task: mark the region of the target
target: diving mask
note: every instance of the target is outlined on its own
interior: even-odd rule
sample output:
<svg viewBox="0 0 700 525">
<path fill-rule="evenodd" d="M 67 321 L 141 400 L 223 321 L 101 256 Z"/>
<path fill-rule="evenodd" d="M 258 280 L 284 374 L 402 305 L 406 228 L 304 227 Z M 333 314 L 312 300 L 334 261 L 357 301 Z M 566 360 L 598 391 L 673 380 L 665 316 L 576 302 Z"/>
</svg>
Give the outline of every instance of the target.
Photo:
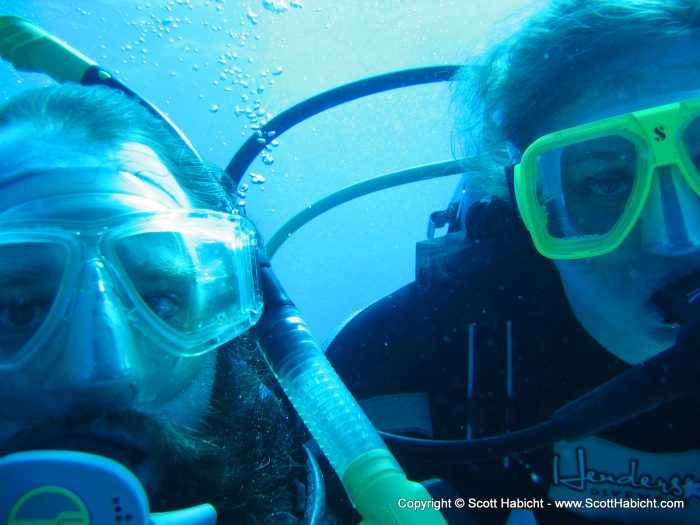
<svg viewBox="0 0 700 525">
<path fill-rule="evenodd" d="M 629 235 L 641 216 L 645 250 L 662 255 L 680 255 L 700 250 L 700 97 L 624 114 L 542 136 L 526 149 L 514 170 L 514 189 L 519 210 L 538 250 L 546 257 L 557 259 L 573 259 L 603 255 L 616 249 Z"/>
<path fill-rule="evenodd" d="M 104 218 L 67 219 L 68 213 L 51 213 L 51 208 L 71 208 L 65 197 L 31 202 L 32 209 L 43 209 L 41 213 L 14 208 L 9 219 L 0 220 L 0 372 L 11 372 L 3 383 L 43 385 L 44 388 L 93 380 L 107 382 L 124 375 L 136 374 L 144 386 L 140 401 L 149 404 L 164 394 L 163 382 L 187 365 L 188 358 L 208 352 L 248 330 L 262 314 L 262 296 L 257 277 L 256 253 L 257 243 L 254 228 L 244 217 L 205 210 L 168 209 L 163 211 L 122 213 Z M 89 195 L 80 195 L 72 200 L 98 199 Z"/>
</svg>

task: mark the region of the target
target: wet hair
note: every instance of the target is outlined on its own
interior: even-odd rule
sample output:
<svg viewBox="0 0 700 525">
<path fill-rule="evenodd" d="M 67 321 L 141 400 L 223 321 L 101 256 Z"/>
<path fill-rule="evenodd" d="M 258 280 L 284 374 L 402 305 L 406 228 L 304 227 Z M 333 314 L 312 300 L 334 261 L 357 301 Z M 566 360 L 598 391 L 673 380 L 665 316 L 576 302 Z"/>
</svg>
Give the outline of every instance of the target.
<svg viewBox="0 0 700 525">
<path fill-rule="evenodd" d="M 456 88 L 456 103 L 469 110 L 469 114 L 462 114 L 458 123 L 458 134 L 465 138 L 479 136 L 479 142 L 487 146 L 477 153 L 489 155 L 500 162 L 508 162 L 507 145 L 521 152 L 544 132 L 555 131 L 547 127 L 558 111 L 579 99 L 591 85 L 599 84 L 605 66 L 619 60 L 627 66 L 633 65 L 640 53 L 657 53 L 662 62 L 665 47 L 684 38 L 700 38 L 700 3 L 695 0 L 552 0 L 548 6 L 530 18 L 510 37 L 493 47 L 480 60 L 480 70 L 476 75 L 474 65 L 463 70 Z M 505 180 L 501 173 L 492 183 L 491 193 L 503 193 Z M 468 144 L 467 148 L 474 154 L 474 147 Z"/>
<path fill-rule="evenodd" d="M 0 106 L 0 129 L 16 126 L 16 132 L 29 137 L 59 142 L 73 141 L 76 148 L 83 148 L 88 152 L 117 147 L 125 143 L 134 142 L 149 146 L 173 175 L 195 206 L 220 211 L 228 211 L 232 208 L 229 193 L 221 184 L 221 170 L 198 159 L 193 153 L 170 129 L 166 124 L 133 99 L 118 90 L 99 86 L 86 87 L 74 84 L 65 84 L 25 91 Z"/>
</svg>

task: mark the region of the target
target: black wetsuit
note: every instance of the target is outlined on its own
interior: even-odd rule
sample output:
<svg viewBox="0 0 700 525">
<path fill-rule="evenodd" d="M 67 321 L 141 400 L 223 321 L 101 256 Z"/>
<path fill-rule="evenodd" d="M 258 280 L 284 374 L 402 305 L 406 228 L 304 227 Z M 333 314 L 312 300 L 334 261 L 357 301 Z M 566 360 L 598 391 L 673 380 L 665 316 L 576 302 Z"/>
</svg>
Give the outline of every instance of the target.
<svg viewBox="0 0 700 525">
<path fill-rule="evenodd" d="M 404 393 L 423 393 L 427 396 L 434 438 L 455 439 L 498 435 L 543 422 L 565 403 L 581 396 L 628 367 L 593 340 L 573 316 L 553 263 L 537 254 L 526 232 L 512 216 L 503 216 L 503 207 L 488 203 L 483 210 L 475 210 L 471 229 L 419 244 L 417 279 L 357 314 L 336 336 L 326 350 L 329 358 L 358 401 Z M 542 498 L 544 508 L 534 508 L 537 524 L 606 523 L 700 523 L 700 410 L 692 399 L 682 399 L 612 428 L 595 437 L 571 444 L 560 444 L 506 459 L 469 463 L 426 463 L 399 459 L 412 480 L 442 477 L 455 486 L 459 495 L 487 507 L 497 497 L 495 508 L 471 510 L 478 524 L 504 524 L 510 511 L 499 498 L 526 499 L 534 506 Z M 554 508 L 553 500 L 586 500 L 683 499 L 691 509 L 682 512 L 620 508 L 593 511 L 587 517 Z"/>
</svg>

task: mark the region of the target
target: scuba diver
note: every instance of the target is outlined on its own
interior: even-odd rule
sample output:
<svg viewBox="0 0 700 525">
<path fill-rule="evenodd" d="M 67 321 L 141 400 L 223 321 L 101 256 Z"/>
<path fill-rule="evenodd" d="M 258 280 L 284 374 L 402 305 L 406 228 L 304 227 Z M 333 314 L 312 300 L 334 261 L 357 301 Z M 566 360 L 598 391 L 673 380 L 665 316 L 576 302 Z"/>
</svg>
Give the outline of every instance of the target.
<svg viewBox="0 0 700 525">
<path fill-rule="evenodd" d="M 253 272 L 257 244 L 254 229 L 243 216 L 230 214 L 232 207 L 215 171 L 193 157 L 160 121 L 122 93 L 110 88 L 65 85 L 24 92 L 0 107 L 0 148 L 3 152 L 0 198 L 2 290 L 0 321 L 2 344 L 0 454 L 48 448 L 88 452 L 116 460 L 138 474 L 155 512 L 212 503 L 223 523 L 292 523 L 296 495 L 294 437 L 285 405 L 265 382 L 254 346 L 243 334 L 260 318 L 263 300 Z"/>
<path fill-rule="evenodd" d="M 326 355 L 378 428 L 410 438 L 387 437 L 398 459 L 412 479 L 444 478 L 462 498 L 474 498 L 470 512 L 476 523 L 581 524 L 585 523 L 690 524 L 700 523 L 700 409 L 697 398 L 698 315 L 693 304 L 700 290 L 700 64 L 700 5 L 689 0 L 629 2 L 555 0 L 487 54 L 477 70 L 471 66 L 457 80 L 458 99 L 467 109 L 460 126 L 481 168 L 465 174 L 448 209 L 433 216 L 449 227 L 447 235 L 417 243 L 416 280 L 357 313 L 327 345 Z M 677 379 L 684 383 L 683 394 L 663 390 Z"/>
<path fill-rule="evenodd" d="M 235 203 L 236 179 L 204 161 L 186 138 L 158 109 L 88 58 L 20 16 L 2 15 L 0 19 L 0 55 L 17 69 L 45 73 L 62 85 L 26 91 L 0 106 L 0 282 L 0 523 L 7 525 L 34 523 L 128 523 L 132 525 L 294 524 L 317 525 L 336 522 L 325 510 L 324 484 L 320 468 L 304 442 L 313 437 L 361 517 L 369 524 L 446 525 L 425 486 L 409 480 L 330 365 L 272 271 L 251 221 Z M 422 513 L 396 503 L 402 497 L 423 508 Z"/>
</svg>

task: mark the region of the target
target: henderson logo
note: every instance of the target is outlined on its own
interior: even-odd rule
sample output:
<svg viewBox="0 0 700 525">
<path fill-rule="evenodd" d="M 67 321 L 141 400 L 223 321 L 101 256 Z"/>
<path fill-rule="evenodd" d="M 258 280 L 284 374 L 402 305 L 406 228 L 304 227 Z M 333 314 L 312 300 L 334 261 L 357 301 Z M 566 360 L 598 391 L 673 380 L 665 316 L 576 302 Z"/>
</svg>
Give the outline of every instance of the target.
<svg viewBox="0 0 700 525">
<path fill-rule="evenodd" d="M 656 477 L 647 473 L 639 472 L 639 461 L 634 458 L 630 459 L 627 471 L 622 473 L 612 473 L 599 471 L 588 467 L 585 447 L 576 447 L 577 470 L 573 475 L 569 474 L 565 475 L 560 471 L 560 455 L 555 453 L 553 461 L 553 486 L 563 486 L 578 492 L 584 492 L 591 485 L 612 484 L 617 486 L 654 491 L 663 495 L 688 500 L 692 498 L 700 498 L 700 483 L 691 475 L 687 475 L 683 478 L 679 475 L 674 474 L 668 478 Z"/>
</svg>

